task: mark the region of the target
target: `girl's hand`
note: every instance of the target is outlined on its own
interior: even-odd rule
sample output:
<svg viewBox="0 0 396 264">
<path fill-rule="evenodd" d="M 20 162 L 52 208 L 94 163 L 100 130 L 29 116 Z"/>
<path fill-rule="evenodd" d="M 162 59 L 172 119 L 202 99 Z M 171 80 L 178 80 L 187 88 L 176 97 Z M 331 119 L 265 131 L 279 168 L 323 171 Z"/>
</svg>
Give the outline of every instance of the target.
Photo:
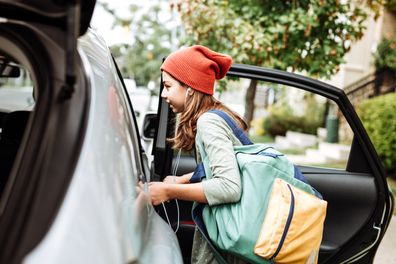
<svg viewBox="0 0 396 264">
<path fill-rule="evenodd" d="M 170 199 L 167 188 L 169 184 L 162 182 L 150 182 L 148 188 L 149 186 L 149 190 L 151 197 L 151 201 L 153 205 L 158 205 L 163 202 L 167 201 L 171 200 Z"/>
<path fill-rule="evenodd" d="M 172 176 L 172 175 L 165 177 L 166 178 L 162 181 L 165 183 L 174 184 L 185 184 L 189 183 L 190 179 L 191 179 L 192 173 L 188 173 L 181 176 Z"/>
<path fill-rule="evenodd" d="M 165 177 L 163 181 L 163 183 L 174 184 L 182 184 L 184 183 L 182 177 L 183 176 L 170 176 L 172 175 Z"/>
<path fill-rule="evenodd" d="M 174 176 L 168 175 L 170 176 L 166 176 L 163 181 L 163 183 L 171 184 L 174 183 L 179 183 L 177 178 L 180 178 L 176 176 Z"/>
</svg>

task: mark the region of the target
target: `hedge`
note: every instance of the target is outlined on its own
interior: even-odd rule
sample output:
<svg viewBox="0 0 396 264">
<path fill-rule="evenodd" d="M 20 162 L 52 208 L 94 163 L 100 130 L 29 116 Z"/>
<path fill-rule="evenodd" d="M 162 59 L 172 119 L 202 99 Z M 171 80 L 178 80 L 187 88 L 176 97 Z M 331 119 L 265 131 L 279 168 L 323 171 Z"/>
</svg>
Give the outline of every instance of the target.
<svg viewBox="0 0 396 264">
<path fill-rule="evenodd" d="M 264 130 L 267 135 L 274 137 L 278 135 L 285 136 L 286 132 L 290 130 L 290 131 L 294 131 L 304 133 L 316 135 L 318 127 L 320 127 L 321 122 L 316 120 L 312 120 L 304 116 L 298 116 L 282 112 L 278 112 L 272 111 L 269 116 L 266 117 L 263 124 Z"/>
<path fill-rule="evenodd" d="M 295 115 L 293 110 L 289 105 L 285 103 L 278 105 L 273 105 L 269 111 L 269 115 L 265 118 L 263 123 L 264 133 L 265 134 L 272 137 L 279 136 L 284 136 L 288 130 L 293 131 L 309 134 L 316 135 L 317 129 L 321 126 L 324 107 L 320 104 L 315 101 L 317 100 L 309 100 L 309 98 L 305 100 L 305 104 L 307 104 L 306 110 L 303 116 L 299 116 Z"/>
<path fill-rule="evenodd" d="M 357 112 L 361 119 L 365 127 L 370 138 L 374 145 L 379 156 L 383 162 L 385 169 L 391 173 L 396 173 L 396 92 L 369 99 L 361 103 L 357 108 Z"/>
<path fill-rule="evenodd" d="M 377 48 L 377 50 L 374 55 L 374 60 L 375 66 L 377 71 L 386 70 L 390 70 L 394 72 L 396 72 L 396 38 L 392 38 L 394 39 L 383 39 L 380 43 Z"/>
</svg>

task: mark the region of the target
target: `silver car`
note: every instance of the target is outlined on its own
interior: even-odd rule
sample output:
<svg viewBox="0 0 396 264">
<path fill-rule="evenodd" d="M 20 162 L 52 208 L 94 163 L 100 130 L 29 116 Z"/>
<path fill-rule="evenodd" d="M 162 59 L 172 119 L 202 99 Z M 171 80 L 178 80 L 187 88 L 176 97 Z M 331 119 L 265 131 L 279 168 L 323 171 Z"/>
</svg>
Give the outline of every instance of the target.
<svg viewBox="0 0 396 264">
<path fill-rule="evenodd" d="M 151 203 L 147 187 L 149 172 L 132 105 L 134 98 L 130 100 L 116 65 L 103 39 L 87 27 L 96 1 L 57 1 L 0 1 L 0 110 L 1 114 L 0 165 L 1 180 L 0 223 L 0 263 L 183 263 L 176 235 L 166 222 L 157 214 Z"/>
</svg>

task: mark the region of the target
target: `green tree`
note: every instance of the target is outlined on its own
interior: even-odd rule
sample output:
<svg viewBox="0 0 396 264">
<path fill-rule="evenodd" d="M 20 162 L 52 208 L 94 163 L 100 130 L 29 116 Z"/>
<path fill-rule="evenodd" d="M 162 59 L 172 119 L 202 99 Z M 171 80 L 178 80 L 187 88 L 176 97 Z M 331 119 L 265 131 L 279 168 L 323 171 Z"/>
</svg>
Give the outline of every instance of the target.
<svg viewBox="0 0 396 264">
<path fill-rule="evenodd" d="M 394 73 L 396 73 L 396 38 L 389 39 L 385 38 L 380 43 L 377 48 L 377 50 L 374 56 L 375 62 L 374 60 L 375 66 L 377 71 L 385 70 L 389 70 L 393 72 Z"/>
<path fill-rule="evenodd" d="M 396 11 L 396 0 L 388 0 L 386 4 L 385 5 L 386 7 L 393 11 Z"/>
<path fill-rule="evenodd" d="M 218 51 L 230 54 L 236 63 L 243 63 L 269 67 L 284 70 L 301 72 L 310 76 L 328 78 L 337 72 L 340 64 L 344 62 L 343 57 L 350 48 L 352 42 L 362 38 L 365 29 L 364 22 L 368 17 L 370 10 L 379 10 L 378 6 L 384 3 L 380 0 L 371 0 L 367 3 L 370 9 L 360 1 L 356 2 L 336 0 L 285 0 L 280 1 L 252 0 L 186 0 L 178 3 L 176 7 L 180 13 L 187 36 L 184 42 L 188 44 L 202 44 Z M 245 109 L 245 117 L 248 122 L 252 120 L 254 109 L 253 100 L 255 96 L 257 82 L 252 81 L 247 90 Z"/>
<path fill-rule="evenodd" d="M 171 23 L 170 10 L 166 15 L 169 20 L 164 19 L 164 4 L 169 4 L 161 0 L 154 3 L 152 2 L 148 9 L 144 9 L 137 5 L 131 4 L 129 8 L 131 15 L 131 19 L 120 18 L 115 11 L 110 9 L 105 3 L 101 5 L 115 17 L 115 25 L 130 27 L 133 35 L 133 43 L 123 44 L 112 46 L 111 50 L 119 65 L 124 76 L 135 79 L 137 85 L 147 87 L 148 82 L 153 81 L 158 84 L 160 77 L 160 72 L 159 68 L 162 63 L 162 59 L 169 54 L 175 45 L 174 32 L 164 25 Z"/>
</svg>

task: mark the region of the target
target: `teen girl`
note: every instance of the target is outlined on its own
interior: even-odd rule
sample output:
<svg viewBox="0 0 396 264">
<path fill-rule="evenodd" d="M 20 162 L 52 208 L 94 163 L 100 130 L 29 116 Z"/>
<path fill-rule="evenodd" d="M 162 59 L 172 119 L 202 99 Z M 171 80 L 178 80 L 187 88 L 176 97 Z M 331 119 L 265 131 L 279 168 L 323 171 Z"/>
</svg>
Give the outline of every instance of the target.
<svg viewBox="0 0 396 264">
<path fill-rule="evenodd" d="M 233 146 L 241 144 L 223 118 L 213 113 L 206 113 L 212 109 L 217 109 L 225 112 L 234 119 L 239 126 L 246 130 L 248 126 L 239 116 L 213 97 L 215 80 L 223 78 L 232 64 L 231 56 L 215 52 L 203 46 L 196 45 L 176 51 L 168 56 L 161 67 L 164 88 L 161 95 L 169 104 L 172 110 L 180 116 L 175 138 L 171 139 L 174 149 L 190 151 L 195 148 L 195 140 L 199 138 L 203 143 L 205 151 L 208 157 L 213 178 L 197 183 L 189 183 L 192 173 L 181 176 L 167 176 L 163 182 L 152 182 L 149 186 L 153 206 L 172 199 L 178 199 L 208 204 L 210 206 L 239 201 L 242 192 L 240 175 L 233 149 Z M 213 254 L 207 242 L 201 236 L 200 232 L 196 230 L 193 244 L 192 263 L 217 263 Z M 244 263 L 230 255 L 224 256 L 229 263 Z M 195 149 L 198 163 L 201 156 L 198 149 Z"/>
</svg>

